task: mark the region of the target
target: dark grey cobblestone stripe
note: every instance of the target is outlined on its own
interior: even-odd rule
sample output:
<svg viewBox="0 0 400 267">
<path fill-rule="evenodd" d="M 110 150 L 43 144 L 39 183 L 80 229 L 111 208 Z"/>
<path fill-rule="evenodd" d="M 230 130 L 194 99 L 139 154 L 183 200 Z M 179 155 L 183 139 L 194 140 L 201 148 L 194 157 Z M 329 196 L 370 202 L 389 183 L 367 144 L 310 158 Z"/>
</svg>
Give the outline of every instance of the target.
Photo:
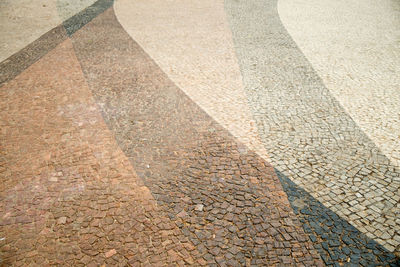
<svg viewBox="0 0 400 267">
<path fill-rule="evenodd" d="M 52 29 L 16 53 L 0 63 L 0 85 L 11 80 L 27 68 L 45 55 L 68 37 L 68 35 L 71 35 L 104 11 L 113 5 L 114 0 L 99 0 L 90 6 L 65 21 L 60 25 Z"/>
<path fill-rule="evenodd" d="M 277 0 L 257 0 L 245 1 L 225 0 L 225 7 L 231 26 L 236 51 L 248 100 L 262 140 L 275 168 L 303 188 L 327 207 L 391 251 L 400 252 L 400 172 L 357 125 L 328 90 L 283 26 L 277 12 Z"/>
<path fill-rule="evenodd" d="M 304 230 L 308 234 L 310 239 L 318 250 L 322 258 L 327 265 L 337 265 L 342 262 L 345 266 L 380 266 L 384 265 L 393 266 L 400 266 L 400 258 L 396 258 L 394 254 L 390 252 L 373 240 L 367 237 L 353 226 L 326 207 L 303 189 L 298 186 L 280 172 L 276 170 L 278 176 L 286 193 L 294 211 L 299 218 Z"/>
<path fill-rule="evenodd" d="M 19 74 L 45 55 L 50 51 L 67 38 L 64 27 L 61 25 L 49 31 L 33 42 L 31 43 L 21 50 L 0 63 L 0 85 L 9 81 L 16 77 Z"/>
<path fill-rule="evenodd" d="M 274 264 L 298 266 L 322 266 L 322 261 L 305 234 L 296 216 L 291 210 L 290 204 L 272 167 L 255 154 L 239 143 L 225 130 L 213 120 L 176 86 L 169 79 L 148 55 L 127 34 L 119 24 L 111 8 L 73 35 L 72 40 L 76 53 L 93 94 L 103 113 L 105 120 L 125 154 L 129 157 L 136 172 L 151 192 L 161 209 L 168 213 L 170 220 L 181 229 L 175 234 L 178 239 L 188 238 L 194 246 L 186 257 L 188 265 L 227 266 L 270 266 Z"/>
<path fill-rule="evenodd" d="M 88 23 L 94 18 L 96 17 L 114 4 L 114 0 L 99 0 L 90 6 L 86 8 L 77 14 L 63 22 L 64 28 L 65 26 L 66 31 L 69 36 L 71 35 Z"/>
</svg>

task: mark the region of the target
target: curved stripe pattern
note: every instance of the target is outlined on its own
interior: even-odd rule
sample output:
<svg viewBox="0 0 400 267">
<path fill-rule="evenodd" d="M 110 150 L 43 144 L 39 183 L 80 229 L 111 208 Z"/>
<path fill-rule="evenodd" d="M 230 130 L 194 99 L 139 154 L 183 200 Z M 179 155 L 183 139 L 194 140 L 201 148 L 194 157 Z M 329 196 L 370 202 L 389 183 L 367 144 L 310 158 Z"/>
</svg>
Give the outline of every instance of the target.
<svg viewBox="0 0 400 267">
<path fill-rule="evenodd" d="M 400 170 L 389 161 L 343 109 L 327 89 L 287 32 L 280 20 L 277 10 L 277 1 L 236 1 L 226 0 L 226 10 L 230 21 L 237 54 L 249 103 L 258 126 L 260 135 L 275 167 L 281 172 L 303 188 L 319 201 L 390 251 L 399 251 L 400 211 L 399 193 L 400 187 Z"/>
<path fill-rule="evenodd" d="M 90 265 L 99 266 L 105 264 L 112 266 L 119 264 L 123 266 L 140 262 L 148 264 L 161 255 L 160 251 L 165 251 L 165 244 L 157 241 L 162 239 L 175 240 L 179 229 L 158 206 L 151 193 L 136 174 L 128 159 L 118 146 L 112 132 L 108 129 L 94 100 L 75 55 L 71 40 L 66 40 L 12 81 L 0 88 L 0 122 L 1 126 L 0 139 L 1 184 L 0 189 L 0 249 L 1 253 L 0 264 L 6 266 L 30 266 L 61 265 L 65 266 Z M 182 245 L 185 239 L 181 237 L 182 242 L 171 243 L 168 247 L 170 253 L 163 256 L 163 262 L 175 265 L 184 263 L 182 257 L 174 257 L 173 253 L 186 253 L 187 248 Z M 185 245 L 193 246 L 187 239 Z M 161 230 L 167 227 L 168 233 Z"/>
<path fill-rule="evenodd" d="M 178 87 L 182 89 L 185 93 L 215 120 L 224 127 L 250 149 L 255 151 L 265 159 L 269 160 L 267 154 L 258 136 L 257 128 L 251 114 L 243 87 L 242 80 L 235 54 L 231 34 L 224 10 L 224 4 L 222 0 L 215 1 L 211 0 L 198 1 L 184 0 L 165 1 L 161 0 L 139 1 L 120 0 L 116 2 L 114 6 L 117 18 L 125 30 L 149 55 Z"/>
<path fill-rule="evenodd" d="M 209 1 L 196 2 L 186 1 L 119 1 L 115 3 L 117 18 L 112 7 L 113 0 L 87 1 L 65 8 L 69 1 L 58 0 L 57 7 L 64 22 L 1 63 L 2 103 L 1 173 L 6 175 L 0 191 L 2 213 L 0 224 L 2 263 L 92 265 L 154 265 L 166 263 L 176 265 L 271 265 L 275 264 L 317 266 L 325 264 L 398 265 L 400 260 L 395 255 L 398 251 L 399 171 L 361 130 L 332 96 L 280 22 L 275 1 L 224 1 Z M 225 19 L 225 11 L 228 16 L 231 29 Z M 108 130 L 98 112 L 102 112 Z M 85 4 L 94 3 L 80 12 Z M 275 169 L 265 161 L 274 162 Z"/>
<path fill-rule="evenodd" d="M 318 254 L 308 239 L 291 208 L 286 196 L 272 167 L 234 138 L 183 93 L 127 34 L 117 21 L 112 10 L 108 10 L 72 36 L 75 49 L 88 82 L 110 128 L 114 132 L 119 145 L 129 158 L 136 171 L 153 194 L 159 205 L 181 231 L 196 247 L 185 258 L 187 264 L 200 265 L 221 265 L 240 266 L 247 265 L 293 264 L 322 265 Z"/>
<path fill-rule="evenodd" d="M 24 31 L 17 33 L 17 39 L 20 33 L 25 38 L 21 45 L 25 45 L 30 39 L 39 38 L 32 42 L 16 53 L 14 55 L 14 50 L 9 50 L 2 56 L 6 57 L 11 54 L 8 58 L 0 63 L 0 85 L 1 85 L 11 80 L 56 47 L 66 39 L 68 35 L 71 35 L 93 19 L 95 17 L 111 6 L 114 0 L 98 0 L 92 5 L 64 21 L 59 25 L 40 36 L 46 29 L 51 28 L 54 23 L 52 24 L 48 22 L 37 29 L 38 33 L 34 31 L 31 35 L 26 35 Z M 11 32 L 8 23 L 4 23 L 5 28 L 0 28 L 1 31 L 6 33 Z M 81 5 L 72 5 L 74 10 L 79 9 Z M 11 41 L 19 45 L 12 37 L 6 41 Z M 60 8 L 60 13 L 66 12 L 64 8 Z M 36 11 L 33 9 L 28 12 Z M 38 20 L 42 23 L 40 19 L 40 15 Z M 3 16 L 3 18 L 7 18 L 7 16 Z M 23 29 L 30 29 L 27 27 Z"/>
<path fill-rule="evenodd" d="M 278 0 L 278 11 L 284 25 L 332 94 L 361 128 L 379 148 L 396 166 L 400 166 L 400 77 L 400 57 L 400 2 L 392 0 L 384 0 L 378 5 L 373 0 L 333 1 L 308 1 L 298 0 L 294 1 Z"/>
<path fill-rule="evenodd" d="M 75 0 L 71 1 L 59 0 L 39 0 L 35 1 L 23 0 L 5 0 L 0 2 L 0 30 L 2 38 L 0 40 L 0 62 L 6 59 L 26 46 L 70 17 L 91 5 L 96 0 Z"/>
</svg>

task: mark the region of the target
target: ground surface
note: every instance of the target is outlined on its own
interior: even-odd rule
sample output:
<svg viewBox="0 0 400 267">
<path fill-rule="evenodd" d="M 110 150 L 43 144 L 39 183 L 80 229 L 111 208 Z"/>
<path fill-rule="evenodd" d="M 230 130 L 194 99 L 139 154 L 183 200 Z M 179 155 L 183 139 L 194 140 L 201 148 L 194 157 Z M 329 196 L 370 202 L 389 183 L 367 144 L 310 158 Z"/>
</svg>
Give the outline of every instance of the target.
<svg viewBox="0 0 400 267">
<path fill-rule="evenodd" d="M 248 1 L 134 0 L 111 0 L 37 1 L 19 0 L 0 2 L 0 64 L 0 266 L 35 266 L 58 265 L 81 266 L 161 266 L 165 265 L 224 266 L 361 266 L 398 266 L 400 262 L 400 81 L 399 2 L 386 0 L 378 7 L 370 0 L 351 1 L 257 0 Z"/>
</svg>

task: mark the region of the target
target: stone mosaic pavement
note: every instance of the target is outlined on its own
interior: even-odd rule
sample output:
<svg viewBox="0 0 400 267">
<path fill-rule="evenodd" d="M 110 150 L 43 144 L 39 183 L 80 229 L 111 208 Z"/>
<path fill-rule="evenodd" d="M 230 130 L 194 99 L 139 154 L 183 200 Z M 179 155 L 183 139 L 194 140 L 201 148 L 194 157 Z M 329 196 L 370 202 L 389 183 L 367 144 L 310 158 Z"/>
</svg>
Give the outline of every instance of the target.
<svg viewBox="0 0 400 267">
<path fill-rule="evenodd" d="M 386 266 L 400 266 L 400 97 L 399 93 L 400 51 L 399 1 L 385 0 L 378 7 L 373 1 L 235 0 L 200 1 L 186 0 L 92 0 L 6 1 L 0 3 L 0 169 L 0 266 Z"/>
</svg>

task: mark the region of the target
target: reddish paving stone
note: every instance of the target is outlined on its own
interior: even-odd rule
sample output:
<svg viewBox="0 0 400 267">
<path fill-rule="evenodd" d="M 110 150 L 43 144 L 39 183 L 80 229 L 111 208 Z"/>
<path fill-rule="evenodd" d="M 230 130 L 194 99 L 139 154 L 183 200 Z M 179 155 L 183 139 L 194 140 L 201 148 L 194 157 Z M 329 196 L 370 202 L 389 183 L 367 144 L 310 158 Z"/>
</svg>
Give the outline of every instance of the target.
<svg viewBox="0 0 400 267">
<path fill-rule="evenodd" d="M 117 253 L 115 249 L 111 249 L 113 250 L 109 250 L 109 251 L 105 253 L 105 257 L 107 258 L 111 257 Z"/>
<path fill-rule="evenodd" d="M 70 41 L 67 40 L 11 81 L 0 88 L 0 150 L 2 183 L 0 189 L 0 238 L 1 265 L 30 266 L 62 265 L 77 266 L 99 266 L 103 263 L 107 266 L 149 264 L 156 256 L 164 263 L 178 264 L 188 252 L 182 243 L 191 243 L 185 238 L 176 239 L 180 230 L 158 207 L 156 202 L 148 190 L 137 176 L 126 156 L 122 153 L 103 120 L 83 77 L 79 63 L 76 58 Z M 173 240 L 168 249 L 180 251 L 176 258 L 169 257 L 161 244 L 167 240 Z M 157 222 L 163 222 L 162 228 Z"/>
<path fill-rule="evenodd" d="M 121 28 L 110 9 L 76 34 L 72 39 L 87 78 L 108 123 L 131 163 L 117 146 L 112 135 L 106 127 L 87 87 L 69 41 L 63 43 L 15 79 L 1 88 L 0 97 L 5 100 L 1 105 L 0 117 L 3 124 L 0 134 L 1 171 L 5 178 L 0 189 L 1 207 L 0 235 L 5 237 L 0 246 L 4 263 L 17 265 L 83 265 L 88 266 L 111 265 L 205 265 L 218 264 L 222 266 L 254 265 L 321 265 L 319 257 L 300 226 L 290 207 L 272 167 L 238 142 L 168 80 L 166 76 Z M 137 176 L 132 168 L 132 162 L 145 184 Z"/>
<path fill-rule="evenodd" d="M 302 228 L 291 207 L 273 168 L 254 153 L 248 150 L 213 120 L 174 85 L 160 69 L 126 33 L 121 27 L 110 9 L 92 21 L 72 37 L 74 47 L 89 84 L 110 128 L 114 133 L 119 145 L 129 158 L 138 174 L 150 190 L 162 210 L 167 213 L 174 225 L 180 228 L 176 237 L 179 240 L 186 236 L 197 249 L 181 251 L 169 250 L 168 254 L 175 258 L 183 257 L 185 264 L 192 264 L 192 257 L 200 264 L 236 266 L 249 263 L 259 265 L 273 265 L 277 264 L 296 265 L 309 259 L 308 265 L 323 265 L 318 254 L 304 233 Z M 203 205 L 203 209 L 199 210 L 197 205 Z"/>
</svg>

